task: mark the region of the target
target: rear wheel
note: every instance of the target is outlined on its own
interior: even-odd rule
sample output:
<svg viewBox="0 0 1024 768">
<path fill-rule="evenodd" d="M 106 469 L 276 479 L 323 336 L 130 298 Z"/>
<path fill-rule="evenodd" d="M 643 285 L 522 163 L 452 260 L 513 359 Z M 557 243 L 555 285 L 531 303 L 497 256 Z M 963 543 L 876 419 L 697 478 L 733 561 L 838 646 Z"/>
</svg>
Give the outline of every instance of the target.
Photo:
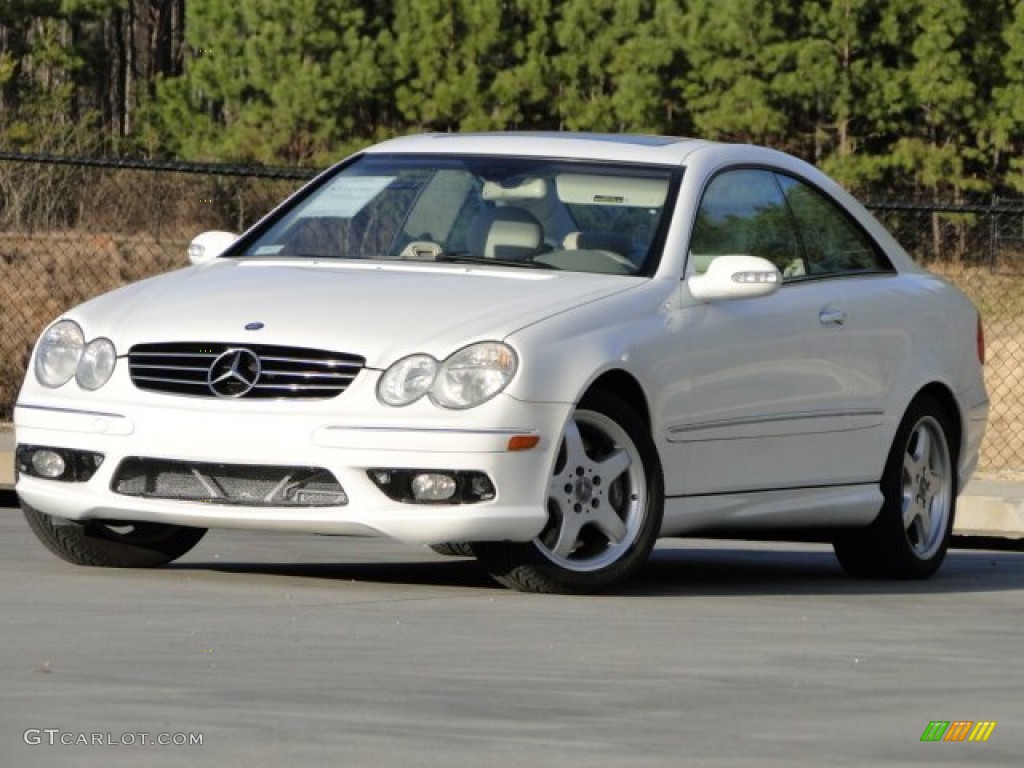
<svg viewBox="0 0 1024 768">
<path fill-rule="evenodd" d="M 888 458 L 881 485 L 884 501 L 883 508 L 874 522 L 864 530 L 852 532 L 835 541 L 835 551 L 842 567 L 853 575 L 910 579 L 931 577 L 938 569 L 945 558 L 954 522 L 956 493 L 956 453 L 950 442 L 949 418 L 943 404 L 927 395 L 913 402 L 898 430 Z"/>
<path fill-rule="evenodd" d="M 548 523 L 536 539 L 528 543 L 473 543 L 472 551 L 498 581 L 520 591 L 560 593 L 591 593 L 605 590 L 630 577 L 646 560 L 660 532 L 663 506 L 663 478 L 655 447 L 642 421 L 616 396 L 595 392 L 579 405 L 564 431 L 556 463 L 547 485 Z"/>
<path fill-rule="evenodd" d="M 52 552 L 66 561 L 80 565 L 133 568 L 144 568 L 161 566 L 182 556 L 194 547 L 206 533 L 206 529 L 166 524 L 137 522 L 112 522 L 90 521 L 82 523 L 45 514 L 22 502 L 22 510 L 30 527 L 40 541 Z"/>
</svg>

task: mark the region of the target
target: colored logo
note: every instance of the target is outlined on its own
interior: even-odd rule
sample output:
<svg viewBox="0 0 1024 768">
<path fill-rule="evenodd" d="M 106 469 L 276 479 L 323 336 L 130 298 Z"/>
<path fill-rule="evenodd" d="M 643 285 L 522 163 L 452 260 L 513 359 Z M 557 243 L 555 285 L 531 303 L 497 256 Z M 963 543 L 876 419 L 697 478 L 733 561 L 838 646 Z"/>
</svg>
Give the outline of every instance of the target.
<svg viewBox="0 0 1024 768">
<path fill-rule="evenodd" d="M 957 742 L 968 741 L 983 742 L 988 740 L 997 725 L 997 721 L 930 721 L 919 741 L 926 742 L 944 741 L 951 742 Z"/>
</svg>

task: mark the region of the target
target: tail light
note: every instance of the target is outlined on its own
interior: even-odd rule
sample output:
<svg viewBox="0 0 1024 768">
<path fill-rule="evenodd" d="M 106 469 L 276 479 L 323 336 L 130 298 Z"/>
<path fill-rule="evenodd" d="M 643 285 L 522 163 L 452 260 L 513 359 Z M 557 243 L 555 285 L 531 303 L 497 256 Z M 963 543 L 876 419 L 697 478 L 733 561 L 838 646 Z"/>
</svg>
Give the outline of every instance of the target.
<svg viewBox="0 0 1024 768">
<path fill-rule="evenodd" d="M 977 354 L 980 364 L 984 365 L 986 356 L 984 330 L 980 313 L 977 318 L 976 345 L 977 343 Z"/>
</svg>

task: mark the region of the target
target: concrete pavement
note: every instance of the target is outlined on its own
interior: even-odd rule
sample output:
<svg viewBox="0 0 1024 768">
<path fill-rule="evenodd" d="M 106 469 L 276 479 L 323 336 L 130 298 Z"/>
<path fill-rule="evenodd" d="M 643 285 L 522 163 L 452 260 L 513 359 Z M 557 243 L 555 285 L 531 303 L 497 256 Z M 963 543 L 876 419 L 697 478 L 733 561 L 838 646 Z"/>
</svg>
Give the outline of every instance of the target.
<svg viewBox="0 0 1024 768">
<path fill-rule="evenodd" d="M 1024 539 L 1024 480 L 982 475 L 970 482 L 959 500 L 956 534 L 961 536 Z M 9 490 L 14 485 L 14 438 L 13 427 L 9 424 L 0 424 L 0 490 Z"/>
<path fill-rule="evenodd" d="M 903 768 L 933 764 L 978 768 L 1018 766 L 1024 750 L 1024 664 L 1020 663 L 1020 607 L 1024 598 L 1024 558 L 1019 553 L 953 550 L 936 580 L 897 583 L 845 578 L 828 546 L 667 540 L 627 586 L 613 595 L 574 597 L 520 594 L 498 587 L 472 562 L 377 540 L 212 530 L 196 549 L 165 569 L 78 568 L 64 563 L 40 546 L 22 519 L 0 503 L 0 581 L 4 594 L 0 658 L 0 765 L 21 768 L 260 768 L 264 766 L 344 766 L 382 768 L 687 768 Z M 929 723 L 943 718 L 997 723 L 987 742 L 921 742 Z"/>
</svg>

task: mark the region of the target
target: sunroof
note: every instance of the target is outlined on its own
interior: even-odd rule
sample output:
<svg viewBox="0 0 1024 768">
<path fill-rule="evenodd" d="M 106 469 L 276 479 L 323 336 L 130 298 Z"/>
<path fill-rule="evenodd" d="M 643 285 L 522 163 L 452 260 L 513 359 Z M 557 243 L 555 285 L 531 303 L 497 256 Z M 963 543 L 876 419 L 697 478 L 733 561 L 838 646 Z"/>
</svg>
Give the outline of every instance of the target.
<svg viewBox="0 0 1024 768">
<path fill-rule="evenodd" d="M 483 137 L 494 137 L 498 135 L 507 135 L 515 137 L 532 137 L 548 139 L 581 140 L 590 140 L 642 146 L 659 147 L 687 141 L 685 138 L 649 135 L 629 134 L 614 134 L 579 132 L 514 131 L 502 133 L 465 133 L 435 134 L 435 138 L 459 138 L 476 136 Z"/>
</svg>

